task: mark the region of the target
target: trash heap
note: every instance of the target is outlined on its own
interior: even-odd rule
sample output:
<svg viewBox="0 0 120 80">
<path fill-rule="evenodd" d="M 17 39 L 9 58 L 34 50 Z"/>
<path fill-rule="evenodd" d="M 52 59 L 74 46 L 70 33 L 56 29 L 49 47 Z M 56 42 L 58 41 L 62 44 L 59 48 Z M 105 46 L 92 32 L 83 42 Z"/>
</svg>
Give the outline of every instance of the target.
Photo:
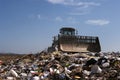
<svg viewBox="0 0 120 80">
<path fill-rule="evenodd" d="M 32 54 L 26 55 L 23 57 L 19 59 L 17 59 L 13 61 L 9 61 L 9 63 L 7 63 L 0 61 L 0 80 L 120 80 L 120 59 L 119 54 L 115 53 L 106 53 L 108 54 L 100 53 L 81 53 L 69 54 L 57 51 L 50 53 L 48 53 L 43 51 L 41 52 L 36 54 Z"/>
</svg>

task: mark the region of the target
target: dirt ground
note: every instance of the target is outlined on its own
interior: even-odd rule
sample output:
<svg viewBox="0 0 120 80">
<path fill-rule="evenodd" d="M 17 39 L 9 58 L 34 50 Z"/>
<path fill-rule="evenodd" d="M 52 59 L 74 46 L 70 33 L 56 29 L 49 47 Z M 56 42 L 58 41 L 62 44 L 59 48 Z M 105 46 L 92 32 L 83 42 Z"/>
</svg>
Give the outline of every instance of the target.
<svg viewBox="0 0 120 80">
<path fill-rule="evenodd" d="M 0 54 L 0 60 L 4 62 L 9 62 L 9 61 L 18 59 L 24 56 L 26 54 L 17 54 L 5 53 L 7 54 L 3 53 L 5 54 L 1 53 Z"/>
</svg>

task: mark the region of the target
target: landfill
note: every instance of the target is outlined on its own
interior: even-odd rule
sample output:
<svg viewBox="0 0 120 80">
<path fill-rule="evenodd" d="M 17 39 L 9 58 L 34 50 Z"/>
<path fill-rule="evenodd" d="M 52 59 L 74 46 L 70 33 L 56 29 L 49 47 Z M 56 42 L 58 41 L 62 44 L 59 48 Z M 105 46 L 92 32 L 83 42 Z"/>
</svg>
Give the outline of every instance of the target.
<svg viewBox="0 0 120 80">
<path fill-rule="evenodd" d="M 0 80 L 120 80 L 120 54 L 118 53 L 111 52 L 107 53 L 102 52 L 98 53 L 64 53 L 59 51 L 55 51 L 51 53 L 44 51 L 42 51 L 42 52 L 34 54 L 29 54 L 17 59 L 13 60 L 11 60 L 8 62 L 7 63 L 1 60 L 0 61 Z"/>
</svg>

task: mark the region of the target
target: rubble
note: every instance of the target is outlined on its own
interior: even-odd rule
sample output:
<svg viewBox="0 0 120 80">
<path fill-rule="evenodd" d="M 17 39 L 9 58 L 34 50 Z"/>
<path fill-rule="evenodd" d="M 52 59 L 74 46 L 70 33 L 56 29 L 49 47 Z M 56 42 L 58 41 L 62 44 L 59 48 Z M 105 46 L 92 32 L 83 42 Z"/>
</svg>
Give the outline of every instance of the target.
<svg viewBox="0 0 120 80">
<path fill-rule="evenodd" d="M 9 63 L 4 64 L 4 62 L 0 61 L 0 80 L 111 80 L 109 79 L 115 80 L 119 80 L 120 78 L 120 59 L 119 55 L 114 53 L 108 54 L 106 54 L 102 53 L 102 56 L 97 53 L 97 57 L 94 53 L 80 53 L 70 54 L 57 51 L 56 51 L 52 53 L 43 52 L 35 54 L 30 54 L 20 58 L 21 59 L 10 60 Z"/>
</svg>

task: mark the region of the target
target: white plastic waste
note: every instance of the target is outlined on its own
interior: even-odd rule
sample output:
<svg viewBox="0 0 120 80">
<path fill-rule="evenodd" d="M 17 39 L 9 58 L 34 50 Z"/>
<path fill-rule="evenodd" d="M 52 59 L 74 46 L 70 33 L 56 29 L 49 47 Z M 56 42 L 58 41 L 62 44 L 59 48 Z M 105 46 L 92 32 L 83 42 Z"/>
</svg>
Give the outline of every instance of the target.
<svg viewBox="0 0 120 80">
<path fill-rule="evenodd" d="M 60 71 L 58 70 L 55 71 L 57 72 L 55 73 L 60 74 Z"/>
<path fill-rule="evenodd" d="M 90 71 L 84 70 L 83 73 L 84 74 L 88 76 L 89 74 L 90 76 Z"/>
<path fill-rule="evenodd" d="M 21 78 L 22 80 L 26 80 L 27 78 L 27 74 L 25 73 L 21 73 Z"/>
<path fill-rule="evenodd" d="M 35 76 L 34 78 L 33 76 L 33 80 L 40 80 L 39 76 Z"/>
<path fill-rule="evenodd" d="M 14 80 L 14 77 L 7 77 L 7 80 Z"/>
<path fill-rule="evenodd" d="M 120 78 L 120 76 L 117 76 L 117 79 L 119 80 Z"/>
<path fill-rule="evenodd" d="M 97 65 L 93 65 L 91 69 L 91 73 L 101 73 L 102 71 L 102 69 Z"/>
<path fill-rule="evenodd" d="M 55 58 L 53 54 L 51 56 L 51 60 L 54 60 Z"/>
<path fill-rule="evenodd" d="M 68 70 L 66 66 L 65 68 L 65 72 L 69 74 L 73 71 Z"/>
<path fill-rule="evenodd" d="M 31 75 L 32 74 L 38 73 L 38 71 L 30 71 Z"/>
<path fill-rule="evenodd" d="M 25 76 L 26 78 L 27 74 L 25 73 L 21 73 L 21 76 Z"/>
<path fill-rule="evenodd" d="M 54 71 L 51 67 L 49 70 L 51 75 L 52 73 L 53 75 Z"/>
<path fill-rule="evenodd" d="M 120 58 L 118 56 L 117 59 L 118 60 L 120 61 Z"/>
<path fill-rule="evenodd" d="M 109 67 L 110 65 L 110 63 L 108 62 L 104 63 L 103 62 L 102 67 L 106 68 L 104 67 Z"/>
<path fill-rule="evenodd" d="M 46 78 L 49 74 L 49 73 L 48 71 L 44 72 L 43 76 L 44 75 Z"/>
<path fill-rule="evenodd" d="M 15 70 L 11 69 L 10 72 L 14 77 L 19 77 L 19 76 Z"/>
</svg>

